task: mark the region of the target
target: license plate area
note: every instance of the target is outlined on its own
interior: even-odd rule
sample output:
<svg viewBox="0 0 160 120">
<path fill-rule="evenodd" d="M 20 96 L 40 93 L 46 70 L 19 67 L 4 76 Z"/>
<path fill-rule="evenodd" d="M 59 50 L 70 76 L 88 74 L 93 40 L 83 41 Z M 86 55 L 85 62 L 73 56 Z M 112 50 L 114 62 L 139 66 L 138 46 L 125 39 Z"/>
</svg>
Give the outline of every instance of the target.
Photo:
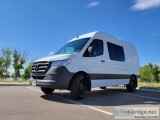
<svg viewBox="0 0 160 120">
<path fill-rule="evenodd" d="M 31 84 L 32 86 L 36 86 L 37 81 L 36 80 L 32 80 Z"/>
</svg>

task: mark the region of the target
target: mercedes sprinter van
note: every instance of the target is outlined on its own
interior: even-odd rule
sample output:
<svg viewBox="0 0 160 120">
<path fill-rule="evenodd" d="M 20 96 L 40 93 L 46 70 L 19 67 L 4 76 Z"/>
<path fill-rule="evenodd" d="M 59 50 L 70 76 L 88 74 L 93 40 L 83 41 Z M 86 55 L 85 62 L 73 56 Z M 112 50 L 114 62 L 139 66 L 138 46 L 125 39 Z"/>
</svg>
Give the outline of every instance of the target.
<svg viewBox="0 0 160 120">
<path fill-rule="evenodd" d="M 70 90 L 72 95 L 74 99 L 81 99 L 85 97 L 87 91 L 91 91 L 91 88 L 99 87 L 104 90 L 108 86 L 121 85 L 125 85 L 129 92 L 133 92 L 136 90 L 137 84 L 140 79 L 139 64 L 138 56 L 137 55 L 136 48 L 131 44 L 106 33 L 97 31 L 99 32 L 93 32 L 78 36 L 69 41 L 53 56 L 46 57 L 35 61 L 33 64 L 31 72 L 32 79 L 29 81 L 31 85 L 35 85 L 41 87 L 41 90 L 46 94 L 50 94 L 56 89 L 61 89 Z"/>
</svg>

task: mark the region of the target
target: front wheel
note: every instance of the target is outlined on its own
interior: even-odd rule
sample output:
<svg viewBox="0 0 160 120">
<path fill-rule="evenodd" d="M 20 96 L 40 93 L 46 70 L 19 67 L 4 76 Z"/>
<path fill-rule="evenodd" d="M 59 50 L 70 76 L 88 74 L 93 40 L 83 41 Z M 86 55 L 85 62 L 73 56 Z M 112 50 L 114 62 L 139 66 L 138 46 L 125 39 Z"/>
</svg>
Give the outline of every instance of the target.
<svg viewBox="0 0 160 120">
<path fill-rule="evenodd" d="M 81 74 L 79 74 L 75 76 L 72 81 L 71 88 L 71 94 L 74 99 L 79 100 L 84 98 L 86 94 L 86 78 Z"/>
<path fill-rule="evenodd" d="M 126 87 L 129 93 L 130 92 L 135 92 L 136 90 L 137 85 L 137 81 L 135 77 L 131 77 L 129 84 L 126 85 Z"/>
<path fill-rule="evenodd" d="M 55 89 L 41 87 L 42 92 L 46 94 L 52 94 L 54 90 Z"/>
</svg>

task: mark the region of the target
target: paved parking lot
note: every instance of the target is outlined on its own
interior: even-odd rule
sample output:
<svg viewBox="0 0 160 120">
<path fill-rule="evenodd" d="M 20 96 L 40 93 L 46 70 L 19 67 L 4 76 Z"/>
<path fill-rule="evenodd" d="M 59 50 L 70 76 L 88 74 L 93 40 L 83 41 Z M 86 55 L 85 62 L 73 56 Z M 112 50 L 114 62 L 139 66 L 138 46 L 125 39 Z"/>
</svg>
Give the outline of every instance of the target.
<svg viewBox="0 0 160 120">
<path fill-rule="evenodd" d="M 45 95 L 40 91 L 39 87 L 13 86 L 0 86 L 0 120 L 110 120 L 115 119 L 115 114 L 114 116 L 115 108 L 116 107 L 121 106 L 125 107 L 134 106 L 141 107 L 139 106 L 149 107 L 153 106 L 160 107 L 160 93 L 156 92 L 153 92 L 138 90 L 134 93 L 128 93 L 125 88 L 121 87 L 117 88 L 113 87 L 107 88 L 106 90 L 96 89 L 92 89 L 92 92 L 88 92 L 86 97 L 82 100 L 78 100 L 78 101 L 72 99 L 72 98 L 69 91 L 65 91 L 55 90 L 54 94 L 49 95 Z"/>
</svg>

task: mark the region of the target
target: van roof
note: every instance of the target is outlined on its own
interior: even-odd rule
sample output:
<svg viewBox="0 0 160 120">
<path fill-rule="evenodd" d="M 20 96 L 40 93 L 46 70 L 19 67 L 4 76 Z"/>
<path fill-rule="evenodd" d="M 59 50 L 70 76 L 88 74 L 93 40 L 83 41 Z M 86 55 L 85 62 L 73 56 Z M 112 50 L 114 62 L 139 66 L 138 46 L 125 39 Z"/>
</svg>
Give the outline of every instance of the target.
<svg viewBox="0 0 160 120">
<path fill-rule="evenodd" d="M 94 32 L 86 33 L 86 34 L 79 35 L 78 36 L 74 38 L 69 41 L 70 43 L 71 41 L 78 40 L 78 39 L 87 38 L 87 37 L 93 37 L 94 35 L 96 35 L 96 34 L 105 34 L 105 35 L 108 35 L 108 36 L 116 38 L 116 37 L 110 34 L 107 33 L 105 33 L 101 31 L 94 31 Z M 118 38 L 117 39 L 122 40 Z M 123 40 L 122 41 L 123 41 Z"/>
<path fill-rule="evenodd" d="M 119 38 L 107 33 L 100 31 L 96 31 L 92 32 L 80 35 L 74 38 L 67 42 L 75 41 L 73 40 L 79 40 L 79 39 L 92 37 L 97 34 L 104 34 L 113 38 L 115 38 L 127 44 L 129 44 L 133 46 L 134 46 L 134 45 L 130 43 Z"/>
<path fill-rule="evenodd" d="M 92 32 L 81 35 L 79 35 L 76 37 L 70 40 L 69 42 L 80 39 L 85 38 L 93 37 L 95 34 L 99 32 L 100 31 L 94 31 L 96 32 Z"/>
</svg>

